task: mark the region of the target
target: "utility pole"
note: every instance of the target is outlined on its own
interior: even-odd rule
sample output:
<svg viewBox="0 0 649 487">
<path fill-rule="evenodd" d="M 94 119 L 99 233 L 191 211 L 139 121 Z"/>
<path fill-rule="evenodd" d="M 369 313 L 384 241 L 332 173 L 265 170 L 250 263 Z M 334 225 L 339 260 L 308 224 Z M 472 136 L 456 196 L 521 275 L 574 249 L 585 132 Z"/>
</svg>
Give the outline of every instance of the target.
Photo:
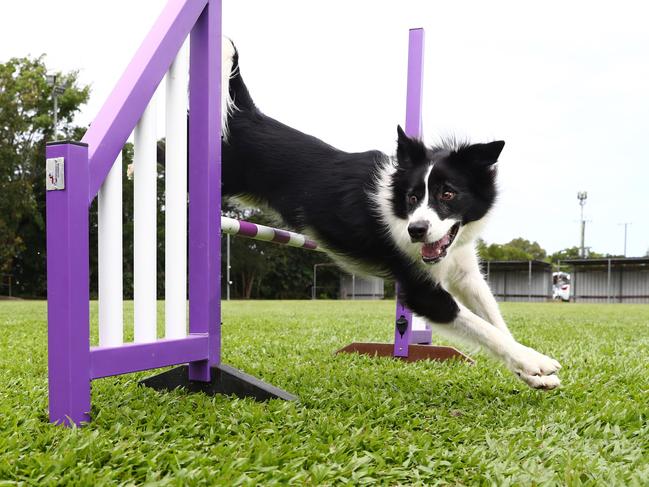
<svg viewBox="0 0 649 487">
<path fill-rule="evenodd" d="M 46 77 L 46 82 L 48 86 L 52 87 L 53 109 L 53 139 L 56 139 L 57 128 L 58 124 L 58 96 L 62 95 L 65 92 L 66 86 L 57 84 L 57 78 L 58 78 L 56 74 L 47 74 Z"/>
<path fill-rule="evenodd" d="M 580 191 L 577 195 L 581 209 L 581 223 L 580 232 L 581 236 L 580 249 L 580 255 L 582 259 L 586 257 L 585 252 L 585 229 L 584 210 L 584 206 L 586 203 L 587 195 L 587 191 Z"/>
<path fill-rule="evenodd" d="M 630 222 L 625 222 L 617 224 L 619 225 L 623 225 L 624 227 L 624 249 L 623 256 L 626 257 L 627 255 L 627 227 L 633 223 Z"/>
</svg>

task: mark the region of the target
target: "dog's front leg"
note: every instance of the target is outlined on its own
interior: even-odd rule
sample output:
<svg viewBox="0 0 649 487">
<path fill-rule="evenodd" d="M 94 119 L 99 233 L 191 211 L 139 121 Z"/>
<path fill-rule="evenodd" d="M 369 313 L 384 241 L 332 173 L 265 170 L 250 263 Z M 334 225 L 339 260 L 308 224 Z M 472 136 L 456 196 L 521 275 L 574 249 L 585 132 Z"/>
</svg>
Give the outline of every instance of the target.
<svg viewBox="0 0 649 487">
<path fill-rule="evenodd" d="M 455 319 L 449 324 L 431 324 L 436 331 L 478 344 L 484 348 L 495 357 L 501 359 L 509 369 L 530 387 L 538 389 L 554 389 L 560 385 L 560 381 L 556 374 L 561 367 L 557 361 L 517 342 L 510 334 L 493 326 L 460 304 L 458 313 Z"/>
<path fill-rule="evenodd" d="M 489 287 L 480 270 L 478 260 L 473 248 L 461 249 L 462 253 L 456 257 L 456 271 L 453 276 L 449 276 L 449 287 L 453 295 L 457 297 L 462 303 L 474 313 L 505 333 L 511 335 L 511 334 L 503 318 L 498 305 Z"/>
<path fill-rule="evenodd" d="M 495 357 L 503 361 L 510 370 L 531 387 L 539 389 L 554 389 L 560 385 L 560 380 L 555 374 L 561 367 L 557 361 L 519 343 L 508 333 L 494 326 L 469 310 L 465 305 L 456 302 L 450 294 L 439 286 L 434 286 L 429 293 L 423 293 L 419 282 L 413 286 L 404 286 L 400 298 L 416 313 L 429 319 L 433 329 L 443 335 L 468 342 L 482 347 Z"/>
</svg>

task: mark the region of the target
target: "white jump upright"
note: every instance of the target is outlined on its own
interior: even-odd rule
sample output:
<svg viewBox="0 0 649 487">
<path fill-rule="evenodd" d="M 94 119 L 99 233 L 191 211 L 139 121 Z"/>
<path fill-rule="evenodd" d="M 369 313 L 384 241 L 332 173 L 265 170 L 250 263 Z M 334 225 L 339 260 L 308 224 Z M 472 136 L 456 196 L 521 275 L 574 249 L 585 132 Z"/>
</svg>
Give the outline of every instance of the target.
<svg viewBox="0 0 649 487">
<path fill-rule="evenodd" d="M 155 98 L 153 98 L 145 110 L 134 131 L 134 288 L 134 339 L 135 343 L 152 342 L 157 339 L 157 301 L 156 284 L 157 272 L 156 266 L 157 238 L 157 170 L 156 119 Z"/>
<path fill-rule="evenodd" d="M 165 177 L 165 338 L 182 338 L 187 336 L 187 167 L 187 127 L 189 64 L 188 46 L 185 42 L 167 73 L 166 82 L 166 144 Z"/>
<path fill-rule="evenodd" d="M 98 269 L 99 345 L 104 346 L 120 346 L 123 342 L 123 282 L 122 205 L 122 157 L 120 152 L 98 194 Z"/>
</svg>

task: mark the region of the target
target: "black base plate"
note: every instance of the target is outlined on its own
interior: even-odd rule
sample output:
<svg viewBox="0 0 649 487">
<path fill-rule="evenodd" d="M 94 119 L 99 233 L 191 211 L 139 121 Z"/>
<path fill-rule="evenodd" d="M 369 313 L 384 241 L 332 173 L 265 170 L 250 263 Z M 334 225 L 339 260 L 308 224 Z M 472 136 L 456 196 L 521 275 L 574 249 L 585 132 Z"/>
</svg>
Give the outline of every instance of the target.
<svg viewBox="0 0 649 487">
<path fill-rule="evenodd" d="M 223 364 L 211 368 L 211 374 L 212 380 L 209 382 L 189 381 L 189 367 L 184 365 L 142 380 L 140 384 L 157 390 L 166 391 L 182 388 L 192 393 L 200 392 L 210 395 L 222 394 L 229 395 L 234 395 L 241 398 L 250 397 L 258 401 L 265 401 L 271 399 L 281 399 L 289 401 L 297 401 L 297 397 L 283 390 L 273 386 L 229 366 Z"/>
</svg>

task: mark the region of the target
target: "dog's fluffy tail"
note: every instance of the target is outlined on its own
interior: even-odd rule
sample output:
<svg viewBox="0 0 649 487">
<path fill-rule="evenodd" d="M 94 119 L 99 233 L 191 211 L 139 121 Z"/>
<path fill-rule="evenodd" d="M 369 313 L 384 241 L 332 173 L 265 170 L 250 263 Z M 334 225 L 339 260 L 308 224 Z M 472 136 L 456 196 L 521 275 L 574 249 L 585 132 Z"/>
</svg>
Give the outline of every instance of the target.
<svg viewBox="0 0 649 487">
<path fill-rule="evenodd" d="M 222 106 L 221 110 L 222 120 L 222 130 L 223 138 L 227 141 L 229 133 L 229 122 L 231 118 L 236 110 L 252 110 L 256 107 L 240 74 L 239 63 L 239 55 L 237 50 L 232 41 L 224 36 L 222 43 L 222 77 L 221 94 Z"/>
</svg>

